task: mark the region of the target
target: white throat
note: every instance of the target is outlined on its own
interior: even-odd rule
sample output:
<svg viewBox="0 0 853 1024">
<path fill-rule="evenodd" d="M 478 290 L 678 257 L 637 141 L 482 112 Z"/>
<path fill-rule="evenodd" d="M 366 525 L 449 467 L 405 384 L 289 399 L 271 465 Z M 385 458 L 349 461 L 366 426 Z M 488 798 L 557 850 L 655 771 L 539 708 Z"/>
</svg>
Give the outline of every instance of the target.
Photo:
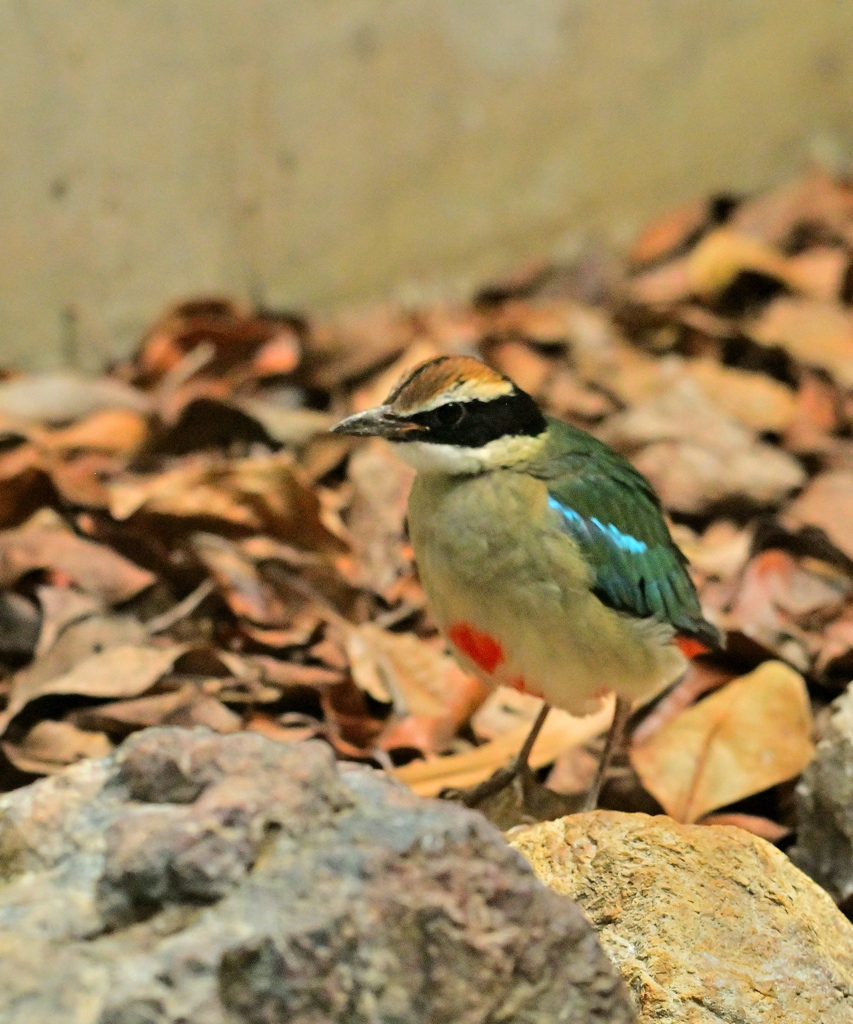
<svg viewBox="0 0 853 1024">
<path fill-rule="evenodd" d="M 393 448 L 400 458 L 421 473 L 441 473 L 449 475 L 472 475 L 500 468 L 508 468 L 537 454 L 543 443 L 543 436 L 534 437 L 523 435 L 500 437 L 480 447 L 467 447 L 419 441 L 393 443 Z"/>
</svg>

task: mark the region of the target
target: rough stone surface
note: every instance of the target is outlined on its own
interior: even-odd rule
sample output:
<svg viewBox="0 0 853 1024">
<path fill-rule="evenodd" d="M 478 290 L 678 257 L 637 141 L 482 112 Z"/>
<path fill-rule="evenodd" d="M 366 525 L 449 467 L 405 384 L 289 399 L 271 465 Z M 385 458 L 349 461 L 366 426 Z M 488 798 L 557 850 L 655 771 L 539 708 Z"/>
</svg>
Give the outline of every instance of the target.
<svg viewBox="0 0 853 1024">
<path fill-rule="evenodd" d="M 542 823 L 514 836 L 513 845 L 527 857 L 541 881 L 579 901 L 636 997 L 642 1023 L 667 1021 L 682 1024 L 813 1024 L 850 1024 L 853 1020 L 853 928 L 822 889 L 803 874 L 777 848 L 737 828 L 681 825 L 665 817 L 599 811 Z"/>
<path fill-rule="evenodd" d="M 796 789 L 797 819 L 797 846 L 790 852 L 795 863 L 833 895 L 839 902 L 853 896 L 853 686 L 834 702 L 833 711 L 811 764 L 807 767 Z"/>
<path fill-rule="evenodd" d="M 220 737 L 202 730 L 155 729 L 137 734 L 107 759 L 84 763 L 0 799 L 0 1019 L 5 1024 L 366 1024 L 551 1024 L 557 1022 L 627 1024 L 634 1019 L 628 994 L 576 905 L 541 886 L 525 863 L 479 815 L 448 804 L 426 801 L 368 768 L 339 771 L 324 743 L 280 745 L 248 732 Z"/>
</svg>

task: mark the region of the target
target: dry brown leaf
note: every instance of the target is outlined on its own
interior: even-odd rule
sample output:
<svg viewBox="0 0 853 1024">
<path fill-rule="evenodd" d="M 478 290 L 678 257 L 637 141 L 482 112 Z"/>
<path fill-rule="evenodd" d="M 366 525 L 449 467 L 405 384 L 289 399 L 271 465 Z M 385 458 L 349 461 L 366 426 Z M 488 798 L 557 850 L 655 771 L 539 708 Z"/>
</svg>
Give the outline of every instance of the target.
<svg viewBox="0 0 853 1024">
<path fill-rule="evenodd" d="M 16 526 L 45 506 L 54 506 L 58 504 L 58 495 L 50 475 L 48 463 L 44 455 L 35 445 L 27 443 L 5 452 L 0 452 L 0 527 Z"/>
<path fill-rule="evenodd" d="M 393 388 L 413 369 L 418 365 L 441 354 L 432 341 L 419 339 L 405 349 L 405 350 L 395 362 L 354 392 L 351 399 L 352 412 L 359 412 L 383 403 Z"/>
<path fill-rule="evenodd" d="M 246 637 L 265 648 L 276 650 L 306 646 L 322 624 L 323 618 L 315 609 L 307 607 L 295 613 L 290 626 L 283 628 L 272 628 L 256 626 L 248 622 L 241 623 L 240 630 Z"/>
<path fill-rule="evenodd" d="M 688 273 L 687 256 L 668 261 L 659 266 L 655 266 L 636 275 L 629 282 L 626 288 L 628 298 L 635 303 L 652 307 L 667 306 L 687 300 L 692 295 L 692 287 Z"/>
<path fill-rule="evenodd" d="M 698 660 L 689 662 L 686 672 L 678 681 L 658 702 L 633 731 L 631 741 L 640 746 L 661 729 L 675 719 L 707 693 L 728 684 L 735 677 L 735 673 L 724 668 Z"/>
<path fill-rule="evenodd" d="M 662 394 L 610 418 L 600 433 L 603 440 L 628 453 L 643 445 L 648 445 L 631 460 L 651 481 L 666 507 L 683 512 L 699 512 L 714 502 L 730 496 L 746 496 L 756 502 L 773 504 L 803 482 L 806 474 L 798 461 L 777 448 L 754 440 L 750 432 L 716 408 L 693 381 L 682 379 Z"/>
<path fill-rule="evenodd" d="M 349 476 L 353 486 L 353 497 L 347 520 L 357 561 L 357 577 L 363 586 L 370 587 L 385 596 L 401 575 L 410 570 L 410 562 L 405 556 L 403 545 L 408 496 L 414 474 L 381 440 L 360 447 L 350 459 Z"/>
<path fill-rule="evenodd" d="M 814 671 L 821 673 L 848 665 L 853 647 L 853 621 L 849 608 L 844 614 L 826 627 L 822 632 L 814 645 L 815 661 Z M 842 662 L 841 667 L 833 664 L 837 662 Z M 847 672 L 844 678 L 848 678 Z"/>
<path fill-rule="evenodd" d="M 148 435 L 147 419 L 140 413 L 131 409 L 108 408 L 93 413 L 84 419 L 66 428 L 45 432 L 41 445 L 46 449 L 61 452 L 84 449 L 121 455 L 131 454 L 141 447 Z"/>
<path fill-rule="evenodd" d="M 41 586 L 36 592 L 42 611 L 42 624 L 34 657 L 38 659 L 53 647 L 61 633 L 71 624 L 104 611 L 101 603 L 90 595 L 81 593 L 67 587 Z"/>
<path fill-rule="evenodd" d="M 686 273 L 692 292 L 706 299 L 720 293 L 733 282 L 739 274 L 749 271 L 763 274 L 789 284 L 789 272 L 787 260 L 778 249 L 760 240 L 728 227 L 720 227 L 706 234 L 690 252 L 686 261 Z"/>
<path fill-rule="evenodd" d="M 68 371 L 27 375 L 0 382 L 0 413 L 42 421 L 59 423 L 78 419 L 104 409 L 124 408 L 147 414 L 151 407 L 150 399 L 142 392 L 118 380 L 107 378 L 90 378 Z"/>
<path fill-rule="evenodd" d="M 335 423 L 336 419 L 328 414 L 314 410 L 301 408 L 292 408 L 259 398 L 239 398 L 232 401 L 233 405 L 258 422 L 272 439 L 290 448 L 301 447 L 318 435 L 324 435 Z"/>
<path fill-rule="evenodd" d="M 777 823 L 765 817 L 740 813 L 722 813 L 709 815 L 701 819 L 698 824 L 713 826 L 733 826 L 743 829 L 768 841 L 775 844 L 791 835 L 791 829 Z"/>
<path fill-rule="evenodd" d="M 149 331 L 136 358 L 138 373 L 149 382 L 175 372 L 188 357 L 191 361 L 196 349 L 203 348 L 209 350 L 203 365 L 219 376 L 236 367 L 244 367 L 259 349 L 272 340 L 295 332 L 295 325 L 286 318 L 255 314 L 248 308 L 226 298 L 215 296 L 204 296 L 177 304 L 165 312 Z"/>
<path fill-rule="evenodd" d="M 476 749 L 460 754 L 437 758 L 423 762 L 413 762 L 394 771 L 395 777 L 408 785 L 419 795 L 429 797 L 435 796 L 444 788 L 465 788 L 486 780 L 499 768 L 507 764 L 520 750 L 529 732 L 529 724 L 523 724 L 512 731 Z M 559 709 L 552 708 L 532 750 L 529 762 L 534 770 L 554 761 L 558 755 L 570 747 L 587 742 L 607 729 L 612 719 L 614 703 L 609 697 L 598 712 L 583 718 L 577 718 Z"/>
<path fill-rule="evenodd" d="M 819 527 L 824 530 L 832 542 L 849 558 L 853 559 L 853 472 L 841 470 L 824 473 L 815 478 L 787 509 L 782 518 L 785 526 L 793 530 L 809 525 Z"/>
<path fill-rule="evenodd" d="M 793 422 L 796 410 L 795 392 L 783 384 L 765 375 L 723 365 L 710 357 L 685 362 L 685 373 L 699 385 L 710 400 L 727 414 L 748 428 L 755 431 L 781 433 Z"/>
<path fill-rule="evenodd" d="M 573 354 L 581 379 L 611 394 L 628 406 L 651 399 L 665 391 L 683 375 L 682 361 L 676 358 L 657 359 L 628 345 L 624 340 L 614 336 L 606 345 L 578 351 L 577 347 L 573 347 Z"/>
<path fill-rule="evenodd" d="M 49 679 L 68 671 L 89 655 L 116 646 L 127 644 L 140 644 L 146 641 L 148 635 L 145 626 L 137 619 L 128 615 L 109 615 L 98 612 L 92 613 L 86 605 L 69 601 L 67 605 L 59 607 L 57 614 L 59 618 L 55 628 L 44 636 L 44 641 L 39 643 L 38 656 L 30 665 L 16 674 L 15 680 L 25 678 L 30 681 Z"/>
<path fill-rule="evenodd" d="M 369 711 L 364 694 L 351 678 L 344 678 L 341 682 L 320 688 L 319 693 L 324 720 L 327 724 L 327 737 L 337 751 L 345 756 L 365 756 L 375 748 L 375 742 L 385 725 L 384 720 L 372 716 Z"/>
<path fill-rule="evenodd" d="M 592 421 L 599 419 L 615 410 L 615 404 L 610 397 L 600 391 L 584 385 L 573 371 L 563 363 L 558 363 L 543 387 L 542 403 L 559 417 Z"/>
<path fill-rule="evenodd" d="M 194 688 L 190 699 L 176 707 L 162 723 L 165 724 L 191 728 L 198 726 L 203 726 L 219 733 L 228 734 L 240 731 L 243 723 L 242 717 L 228 708 L 219 700 Z"/>
<path fill-rule="evenodd" d="M 321 665 L 309 665 L 285 661 L 265 655 L 245 656 L 245 662 L 259 672 L 259 678 L 273 686 L 282 688 L 307 686 L 320 688 L 341 684 L 343 677 L 343 671 L 337 668 L 331 668 Z"/>
<path fill-rule="evenodd" d="M 532 726 L 543 704 L 540 699 L 505 686 L 497 686 L 471 717 L 471 729 L 479 742 L 493 740 L 514 730 L 521 724 Z"/>
<path fill-rule="evenodd" d="M 176 710 L 190 702 L 197 689 L 194 684 L 186 684 L 179 689 L 163 693 L 157 693 L 133 699 L 117 701 L 93 707 L 75 709 L 66 716 L 67 720 L 82 729 L 97 730 L 122 737 L 138 729 L 165 724 Z"/>
<path fill-rule="evenodd" d="M 488 335 L 500 335 L 512 338 L 522 338 L 542 346 L 567 346 L 574 340 L 577 329 L 577 304 L 560 299 L 535 298 L 522 300 L 514 299 L 501 304 L 491 316 L 488 328 Z M 529 372 L 529 368 L 537 367 L 537 361 L 529 362 L 523 348 L 509 349 L 518 360 L 515 364 L 522 374 Z M 534 373 L 538 376 L 541 369 L 534 369 Z"/>
<path fill-rule="evenodd" d="M 39 608 L 30 598 L 14 591 L 0 591 L 0 659 L 16 662 L 22 658 L 29 659 L 34 656 L 41 630 L 42 616 Z"/>
<path fill-rule="evenodd" d="M 303 482 L 291 455 L 280 453 L 233 460 L 217 455 L 191 456 L 167 472 L 117 481 L 110 485 L 110 506 L 113 517 L 123 521 L 139 511 L 202 521 L 217 520 L 250 531 L 265 532 L 308 549 L 343 550 L 347 547 L 329 528 L 330 520 L 324 513 L 318 494 Z"/>
<path fill-rule="evenodd" d="M 527 343 L 512 338 L 499 341 L 490 346 L 488 353 L 489 362 L 511 379 L 523 390 L 540 400 L 546 382 L 551 374 L 554 361 L 544 356 Z M 559 338 L 562 343 L 565 339 L 565 334 Z"/>
<path fill-rule="evenodd" d="M 114 646 L 85 658 L 68 671 L 60 675 L 45 679 L 22 673 L 15 677 L 7 706 L 0 716 L 0 734 L 8 724 L 28 703 L 43 696 L 59 694 L 71 694 L 88 697 L 105 698 L 135 697 L 146 691 L 171 668 L 177 658 L 186 650 L 186 645 L 171 645 L 161 647 L 130 645 Z"/>
<path fill-rule="evenodd" d="M 276 742 L 290 743 L 318 737 L 323 733 L 321 723 L 315 720 L 309 721 L 305 720 L 307 716 L 300 716 L 301 720 L 292 724 L 280 722 L 260 713 L 253 713 L 245 724 L 244 728 L 249 731 L 257 732 Z"/>
<path fill-rule="evenodd" d="M 36 569 L 48 570 L 69 580 L 80 589 L 108 603 L 120 603 L 128 600 L 151 585 L 155 579 L 153 574 L 131 562 L 107 546 L 83 539 L 72 532 L 57 515 L 48 510 L 43 510 L 18 529 L 0 532 L 0 586 L 11 586 L 23 575 Z"/>
<path fill-rule="evenodd" d="M 812 715 L 804 680 L 796 671 L 781 662 L 771 661 L 727 685 L 680 715 L 641 745 L 632 746 L 629 757 L 644 786 L 674 819 L 691 824 L 713 811 L 797 776 L 810 761 L 814 752 Z"/>
<path fill-rule="evenodd" d="M 774 244 L 783 244 L 799 224 L 824 224 L 829 232 L 849 239 L 853 220 L 853 193 L 846 182 L 835 180 L 823 167 L 815 166 L 806 174 L 765 193 L 756 196 L 740 204 L 729 219 L 735 229 Z"/>
<path fill-rule="evenodd" d="M 55 721 L 47 719 L 35 724 L 26 736 L 17 744 L 2 742 L 3 752 L 19 770 L 37 774 L 49 774 L 59 771 L 67 766 L 85 758 L 99 758 L 109 755 L 113 746 L 103 732 L 90 732 L 79 729 L 69 722 Z"/>
<path fill-rule="evenodd" d="M 798 254 L 788 258 L 788 280 L 805 296 L 822 301 L 835 301 L 840 298 L 846 272 L 850 264 L 850 254 L 838 246 L 817 245 Z"/>
<path fill-rule="evenodd" d="M 557 756 L 553 766 L 548 773 L 545 783 L 546 788 L 558 794 L 580 798 L 589 792 L 593 784 L 600 759 L 586 744 L 570 748 Z"/>
<path fill-rule="evenodd" d="M 753 535 L 751 530 L 740 528 L 728 520 L 718 520 L 710 525 L 703 535 L 699 537 L 683 524 L 674 524 L 671 528 L 672 536 L 688 560 L 692 568 L 707 576 L 728 580 L 742 570 L 746 563 L 751 549 Z"/>
<path fill-rule="evenodd" d="M 693 199 L 665 213 L 644 228 L 629 250 L 627 257 L 629 264 L 636 267 L 659 261 L 680 249 L 708 223 L 709 215 L 709 205 L 706 199 Z"/>
<path fill-rule="evenodd" d="M 774 648 L 779 642 L 779 634 L 790 631 L 792 625 L 804 625 L 816 615 L 824 620 L 837 613 L 851 591 L 851 582 L 848 576 L 833 567 L 815 560 L 799 560 L 783 550 L 768 549 L 755 556 L 745 570 L 727 621 L 730 628 L 736 628 L 769 648 Z"/>
<path fill-rule="evenodd" d="M 353 678 L 359 687 L 377 700 L 393 704 L 398 717 L 413 716 L 430 721 L 432 738 L 438 749 L 443 749 L 458 729 L 486 697 L 489 688 L 464 672 L 453 658 L 411 633 L 393 633 L 382 629 L 373 623 L 366 623 L 347 632 L 345 642 Z M 392 744 L 396 739 L 393 732 L 383 736 L 382 746 Z"/>
<path fill-rule="evenodd" d="M 197 533 L 190 539 L 193 549 L 213 576 L 218 588 L 235 615 L 246 618 L 257 625 L 276 628 L 285 626 L 291 617 L 279 594 L 258 572 L 252 560 L 234 544 L 215 534 Z"/>
<path fill-rule="evenodd" d="M 122 469 L 122 461 L 112 455 L 94 451 L 82 451 L 64 458 L 51 457 L 48 464 L 51 480 L 57 491 L 67 505 L 106 510 L 109 503 L 109 494 L 105 481 Z"/>
<path fill-rule="evenodd" d="M 651 444 L 631 459 L 634 464 L 651 482 L 666 507 L 682 513 L 700 513 L 715 503 L 731 497 L 744 497 L 758 504 L 775 504 L 802 483 L 805 474 L 800 466 L 782 452 L 767 445 L 755 443 L 727 452 L 721 448 L 709 449 L 692 442 L 663 441 Z"/>
<path fill-rule="evenodd" d="M 147 638 L 145 627 L 137 620 L 129 616 L 87 615 L 79 619 L 73 617 L 55 632 L 55 641 L 27 667 L 12 676 L 10 690 L 26 693 L 38 689 L 41 685 L 67 673 L 83 660 L 97 653 L 119 645 L 143 643 Z M 4 731 L 11 718 L 8 707 L 0 716 L 0 735 Z M 50 637 L 45 637 L 46 644 L 50 642 Z"/>
<path fill-rule="evenodd" d="M 287 375 L 293 372 L 298 365 L 301 355 L 301 347 L 299 337 L 293 326 L 283 324 L 270 340 L 261 345 L 252 358 L 251 364 L 253 373 L 258 377 Z"/>
<path fill-rule="evenodd" d="M 784 442 L 786 448 L 796 453 L 825 450 L 830 443 L 828 436 L 838 430 L 841 420 L 840 414 L 841 402 L 837 386 L 820 374 L 804 369 L 801 373 L 796 399 L 795 415 L 786 432 Z"/>
<path fill-rule="evenodd" d="M 779 296 L 770 303 L 759 317 L 746 327 L 749 335 L 763 345 L 783 347 L 793 357 L 807 366 L 818 367 L 827 371 L 844 387 L 853 387 L 853 312 L 839 303 L 783 296 Z"/>
</svg>

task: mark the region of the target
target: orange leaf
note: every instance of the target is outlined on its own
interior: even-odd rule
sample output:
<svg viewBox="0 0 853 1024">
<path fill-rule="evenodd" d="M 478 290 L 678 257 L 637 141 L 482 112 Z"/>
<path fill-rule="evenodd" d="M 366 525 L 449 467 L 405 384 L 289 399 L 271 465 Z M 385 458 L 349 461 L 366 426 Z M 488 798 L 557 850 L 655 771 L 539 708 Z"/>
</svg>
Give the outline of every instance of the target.
<svg viewBox="0 0 853 1024">
<path fill-rule="evenodd" d="M 675 820 L 692 823 L 710 812 L 797 776 L 814 756 L 812 736 L 813 723 L 805 683 L 798 673 L 780 661 L 770 661 L 726 686 L 688 710 L 654 734 L 648 741 L 631 749 L 631 762 L 646 788 Z"/>
</svg>

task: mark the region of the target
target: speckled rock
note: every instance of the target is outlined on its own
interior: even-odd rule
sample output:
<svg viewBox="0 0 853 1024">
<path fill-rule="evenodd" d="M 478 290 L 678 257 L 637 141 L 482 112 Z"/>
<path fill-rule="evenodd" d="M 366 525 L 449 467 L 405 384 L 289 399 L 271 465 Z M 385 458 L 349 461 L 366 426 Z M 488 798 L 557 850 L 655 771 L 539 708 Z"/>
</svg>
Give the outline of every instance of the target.
<svg viewBox="0 0 853 1024">
<path fill-rule="evenodd" d="M 797 820 L 797 845 L 789 852 L 793 861 L 821 885 L 839 902 L 853 897 L 853 687 L 848 687 L 847 691 L 833 703 L 833 711 L 812 761 L 805 771 L 796 789 Z"/>
<path fill-rule="evenodd" d="M 628 1023 L 635 1020 L 625 988 L 576 905 L 541 885 L 523 860 L 480 815 L 449 804 L 424 800 L 370 768 L 338 769 L 326 744 L 281 745 L 249 732 L 219 737 L 204 730 L 155 729 L 135 734 L 111 757 L 82 764 L 0 798 L 0 1020 L 5 1024 L 487 1024 Z"/>
<path fill-rule="evenodd" d="M 801 872 L 778 849 L 737 828 L 681 825 L 665 817 L 599 811 L 542 823 L 514 835 L 512 845 L 527 857 L 539 878 L 557 892 L 572 896 L 583 908 L 637 1000 L 642 1024 L 666 1021 L 681 1024 L 850 1024 L 853 1020 L 853 928 L 825 892 Z"/>
</svg>

